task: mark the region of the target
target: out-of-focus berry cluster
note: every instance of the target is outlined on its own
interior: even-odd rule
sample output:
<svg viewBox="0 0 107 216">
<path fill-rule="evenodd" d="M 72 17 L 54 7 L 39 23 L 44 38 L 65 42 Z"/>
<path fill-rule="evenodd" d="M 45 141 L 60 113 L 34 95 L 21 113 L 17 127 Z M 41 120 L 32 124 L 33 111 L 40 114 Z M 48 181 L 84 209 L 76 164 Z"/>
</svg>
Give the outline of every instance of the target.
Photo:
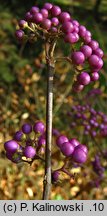
<svg viewBox="0 0 107 216">
<path fill-rule="evenodd" d="M 42 9 L 36 6 L 33 6 L 25 15 L 25 16 L 24 20 L 20 20 L 19 23 L 19 28 L 16 32 L 16 36 L 19 41 L 23 41 L 25 39 L 24 38 L 32 41 L 35 37 L 40 37 L 44 39 L 44 41 L 49 40 L 50 38 L 50 42 L 54 39 L 63 38 L 65 42 L 70 44 L 72 48 L 72 52 L 70 55 L 70 59 L 73 65 L 77 75 L 74 82 L 73 89 L 75 92 L 79 92 L 87 85 L 91 82 L 97 81 L 99 78 L 99 72 L 103 66 L 103 62 L 102 58 L 104 54 L 97 41 L 92 39 L 92 35 L 90 31 L 87 30 L 85 26 L 81 25 L 78 21 L 73 19 L 71 15 L 68 12 L 62 11 L 60 7 L 56 5 L 54 5 L 50 3 L 45 3 Z M 75 45 L 77 42 L 79 47 L 78 50 Z M 79 69 L 80 67 L 81 65 L 81 69 Z"/>
<path fill-rule="evenodd" d="M 107 135 L 107 115 L 106 115 L 102 112 L 101 111 L 97 111 L 88 104 L 83 105 L 77 104 L 79 105 L 75 105 L 72 107 L 70 112 L 68 112 L 68 114 L 71 118 L 71 122 L 70 124 L 71 128 L 75 128 L 81 126 L 82 126 L 84 131 L 84 135 L 91 135 L 91 137 L 106 137 Z"/>
<path fill-rule="evenodd" d="M 73 138 L 69 140 L 66 136 L 62 135 L 61 135 L 57 138 L 56 143 L 57 145 L 64 156 L 69 157 L 75 162 L 79 163 L 83 163 L 87 160 L 87 156 L 88 150 L 86 146 L 79 143 L 79 141 L 77 139 Z"/>
<path fill-rule="evenodd" d="M 101 153 L 100 152 L 96 154 L 92 162 L 92 166 L 93 170 L 96 175 L 96 177 L 90 182 L 93 187 L 99 187 L 102 181 L 104 181 L 105 176 L 104 175 L 105 170 L 107 167 L 104 166 L 102 162 L 104 161 L 100 159 L 103 159 Z"/>
</svg>

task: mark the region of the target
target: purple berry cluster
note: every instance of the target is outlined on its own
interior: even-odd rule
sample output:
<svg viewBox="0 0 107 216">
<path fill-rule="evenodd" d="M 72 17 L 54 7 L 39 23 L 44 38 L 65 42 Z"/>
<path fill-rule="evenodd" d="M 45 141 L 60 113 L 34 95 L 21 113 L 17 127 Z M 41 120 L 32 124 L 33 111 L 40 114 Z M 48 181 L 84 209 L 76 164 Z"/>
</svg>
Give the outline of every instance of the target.
<svg viewBox="0 0 107 216">
<path fill-rule="evenodd" d="M 31 35 L 36 36 L 36 37 L 43 36 L 44 40 L 47 40 L 47 38 L 53 39 L 62 38 L 64 39 L 65 43 L 69 43 L 72 47 L 73 45 L 72 54 L 70 55 L 70 59 L 73 64 L 76 71 L 77 75 L 76 79 L 73 85 L 73 89 L 75 92 L 79 92 L 87 85 L 91 82 L 97 81 L 99 78 L 99 72 L 103 66 L 103 62 L 102 58 L 104 54 L 97 41 L 92 39 L 92 37 L 91 32 L 87 30 L 85 26 L 81 25 L 78 21 L 73 19 L 71 15 L 68 12 L 62 11 L 60 7 L 56 5 L 49 3 L 45 3 L 42 9 L 36 6 L 34 6 L 26 13 L 25 18 L 24 20 L 20 20 L 19 23 L 19 28 L 16 32 L 16 36 L 19 41 L 23 41 L 26 35 L 29 39 L 29 35 L 27 31 L 26 33 L 26 29 L 30 30 Z M 75 45 L 78 41 L 80 45 L 81 44 L 79 49 L 77 50 L 75 46 Z M 77 66 L 81 66 L 82 68 L 80 71 Z M 86 65 L 87 71 L 85 68 Z"/>
<path fill-rule="evenodd" d="M 88 104 L 84 105 L 82 105 L 78 104 L 80 105 L 76 105 L 71 108 L 71 112 L 68 113 L 68 114 L 71 118 L 72 119 L 72 123 L 69 125 L 74 128 L 80 126 L 82 126 L 84 131 L 84 135 L 91 135 L 91 137 L 106 137 L 107 135 L 107 115 L 106 115 L 102 112 L 101 111 L 97 111 Z"/>
<path fill-rule="evenodd" d="M 38 121 L 34 124 L 33 128 L 29 123 L 24 124 L 21 129 L 14 134 L 13 139 L 6 142 L 5 141 L 4 147 L 6 151 L 6 157 L 10 160 L 15 163 L 19 163 L 19 162 L 23 161 L 23 157 L 25 157 L 28 159 L 32 159 L 36 156 L 38 152 L 41 153 L 41 152 L 45 146 L 46 142 L 45 135 L 45 126 L 43 122 L 39 121 Z"/>
<path fill-rule="evenodd" d="M 65 157 L 69 157 L 70 161 L 72 159 L 73 161 L 81 164 L 82 163 L 86 162 L 87 158 L 88 149 L 87 148 L 85 145 L 80 144 L 78 140 L 74 138 L 73 138 L 69 140 L 66 136 L 62 135 L 58 136 L 58 137 L 56 141 L 56 143 L 62 153 Z"/>
<path fill-rule="evenodd" d="M 93 169 L 94 171 L 99 177 L 101 180 L 104 176 L 104 174 L 105 168 L 102 166 L 101 161 L 99 155 L 96 154 L 94 160 L 92 162 Z"/>
</svg>

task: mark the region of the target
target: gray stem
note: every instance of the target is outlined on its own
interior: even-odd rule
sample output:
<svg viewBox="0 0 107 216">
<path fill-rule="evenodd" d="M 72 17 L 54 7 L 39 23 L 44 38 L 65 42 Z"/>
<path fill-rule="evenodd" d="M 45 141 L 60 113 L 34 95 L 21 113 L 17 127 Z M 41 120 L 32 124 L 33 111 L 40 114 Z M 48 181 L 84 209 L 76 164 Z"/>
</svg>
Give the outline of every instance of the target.
<svg viewBox="0 0 107 216">
<path fill-rule="evenodd" d="M 44 183 L 43 198 L 44 200 L 48 200 L 50 195 L 51 187 L 51 153 L 52 137 L 52 117 L 53 101 L 53 85 L 54 69 L 55 68 L 54 66 L 48 58 L 47 67 L 48 67 L 47 80 L 47 94 L 46 111 L 46 142 L 45 159 L 45 174 Z"/>
</svg>

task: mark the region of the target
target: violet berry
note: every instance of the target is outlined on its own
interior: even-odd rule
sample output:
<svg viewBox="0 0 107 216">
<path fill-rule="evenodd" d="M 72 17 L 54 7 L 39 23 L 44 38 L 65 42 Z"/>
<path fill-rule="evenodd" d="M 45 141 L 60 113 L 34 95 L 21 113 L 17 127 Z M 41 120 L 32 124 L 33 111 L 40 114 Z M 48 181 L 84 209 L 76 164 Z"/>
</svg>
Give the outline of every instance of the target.
<svg viewBox="0 0 107 216">
<path fill-rule="evenodd" d="M 78 148 L 78 145 L 77 148 L 76 146 L 72 157 L 74 161 L 78 163 L 82 163 L 86 162 L 87 158 L 87 154 L 82 150 L 84 149 Z"/>
<path fill-rule="evenodd" d="M 33 15 L 29 12 L 28 11 L 25 15 L 25 20 L 29 22 L 31 22 L 33 17 Z"/>
<path fill-rule="evenodd" d="M 52 174 L 52 181 L 53 183 L 58 181 L 59 175 L 60 175 L 59 171 L 53 171 Z"/>
<path fill-rule="evenodd" d="M 45 3 L 43 7 L 44 8 L 48 10 L 51 10 L 53 6 L 51 3 Z"/>
<path fill-rule="evenodd" d="M 23 133 L 27 134 L 31 133 L 32 130 L 32 126 L 29 124 L 27 123 L 23 125 L 22 128 Z"/>
<path fill-rule="evenodd" d="M 91 76 L 91 81 L 97 81 L 99 78 L 99 73 L 97 72 L 93 72 Z"/>
<path fill-rule="evenodd" d="M 94 54 L 101 58 L 103 57 L 104 53 L 102 49 L 98 48 L 95 50 L 94 49 Z"/>
<path fill-rule="evenodd" d="M 60 147 L 61 151 L 63 154 L 64 155 L 67 157 L 71 156 L 74 151 L 74 146 L 69 142 L 64 142 Z"/>
<path fill-rule="evenodd" d="M 80 50 L 81 50 L 86 58 L 90 57 L 92 53 L 92 48 L 91 47 L 87 45 L 83 45 Z"/>
<path fill-rule="evenodd" d="M 71 17 L 69 13 L 67 12 L 63 12 L 60 14 L 60 18 L 59 18 L 62 23 L 66 21 L 72 20 L 71 19 Z"/>
<path fill-rule="evenodd" d="M 99 47 L 99 43 L 97 41 L 93 40 L 91 40 L 91 43 L 90 41 L 89 46 L 93 49 L 91 50 L 95 50 Z"/>
<path fill-rule="evenodd" d="M 14 136 L 14 138 L 15 140 L 20 142 L 21 141 L 23 136 L 23 132 L 21 131 L 17 131 Z"/>
<path fill-rule="evenodd" d="M 30 13 L 34 15 L 34 14 L 39 12 L 39 8 L 35 6 L 32 6 L 31 11 L 30 9 Z"/>
<path fill-rule="evenodd" d="M 72 33 L 69 33 L 65 35 L 64 40 L 64 41 L 72 44 L 76 42 L 77 40 L 76 36 Z"/>
<path fill-rule="evenodd" d="M 86 27 L 81 25 L 80 27 L 79 25 L 79 35 L 82 37 L 84 37 L 86 33 Z"/>
<path fill-rule="evenodd" d="M 54 5 L 51 10 L 52 17 L 53 16 L 58 16 L 61 12 L 61 8 L 58 6 Z"/>
<path fill-rule="evenodd" d="M 29 158 L 33 158 L 36 154 L 36 152 L 35 148 L 34 148 L 31 146 L 26 146 L 24 149 L 23 153 L 25 157 Z"/>
<path fill-rule="evenodd" d="M 74 20 L 72 21 L 73 25 L 77 25 L 75 26 L 79 27 L 79 22 L 76 20 Z"/>
<path fill-rule="evenodd" d="M 38 133 L 43 134 L 45 130 L 45 124 L 44 126 L 43 122 L 39 121 L 37 122 L 36 122 L 33 128 L 34 132 Z"/>
<path fill-rule="evenodd" d="M 76 92 L 81 92 L 83 90 L 84 86 L 85 85 L 80 84 L 77 82 L 76 81 L 73 85 L 73 91 Z"/>
<path fill-rule="evenodd" d="M 45 138 L 41 136 L 42 137 L 39 137 L 38 143 L 38 147 L 42 147 L 41 146 L 46 144 L 46 139 Z"/>
<path fill-rule="evenodd" d="M 27 27 L 27 22 L 24 20 L 20 20 L 19 23 L 18 23 L 20 28 L 25 29 L 23 28 Z"/>
<path fill-rule="evenodd" d="M 57 26 L 59 23 L 59 21 L 57 17 L 53 17 L 51 20 L 51 22 L 53 26 Z"/>
<path fill-rule="evenodd" d="M 92 66 L 97 67 L 99 61 L 99 57 L 96 55 L 94 54 L 90 56 L 89 59 L 89 63 L 92 67 L 94 67 Z"/>
<path fill-rule="evenodd" d="M 79 148 L 83 150 L 87 155 L 88 151 L 88 150 L 86 146 L 82 144 L 81 144 L 77 146 L 76 149 L 80 149 Z"/>
<path fill-rule="evenodd" d="M 44 19 L 41 24 L 42 28 L 47 29 L 45 30 L 49 30 L 51 27 L 51 21 L 48 19 Z"/>
<path fill-rule="evenodd" d="M 22 40 L 24 36 L 24 31 L 20 29 L 18 30 L 16 30 L 15 35 L 18 40 Z"/>
<path fill-rule="evenodd" d="M 56 143 L 58 147 L 61 147 L 64 142 L 69 142 L 68 138 L 66 136 L 62 135 L 61 135 L 57 138 Z"/>
<path fill-rule="evenodd" d="M 74 148 L 79 145 L 80 145 L 79 141 L 77 139 L 73 138 L 68 141 L 74 146 Z"/>
<path fill-rule="evenodd" d="M 44 18 L 47 18 L 48 16 L 48 9 L 47 11 L 44 7 L 43 9 L 41 9 L 40 13 L 42 14 Z"/>
<path fill-rule="evenodd" d="M 83 64 L 85 60 L 85 57 L 83 53 L 79 51 L 74 51 L 71 57 L 74 64 L 80 65 L 78 64 Z"/>
<path fill-rule="evenodd" d="M 73 24 L 69 21 L 67 21 L 63 23 L 62 26 L 62 31 L 66 33 L 69 33 L 73 32 L 74 28 Z"/>
<path fill-rule="evenodd" d="M 6 142 L 5 141 L 4 146 L 5 150 L 8 151 L 8 152 L 13 154 L 14 153 L 18 150 L 19 145 L 18 144 L 15 140 L 10 140 Z"/>
<path fill-rule="evenodd" d="M 88 85 L 89 84 L 91 79 L 90 80 L 90 75 L 86 72 L 82 72 L 82 73 L 78 75 L 77 79 L 80 84 L 83 85 Z"/>
<path fill-rule="evenodd" d="M 36 13 L 33 17 L 33 22 L 37 24 L 41 23 L 43 20 L 43 15 L 40 13 Z"/>
</svg>

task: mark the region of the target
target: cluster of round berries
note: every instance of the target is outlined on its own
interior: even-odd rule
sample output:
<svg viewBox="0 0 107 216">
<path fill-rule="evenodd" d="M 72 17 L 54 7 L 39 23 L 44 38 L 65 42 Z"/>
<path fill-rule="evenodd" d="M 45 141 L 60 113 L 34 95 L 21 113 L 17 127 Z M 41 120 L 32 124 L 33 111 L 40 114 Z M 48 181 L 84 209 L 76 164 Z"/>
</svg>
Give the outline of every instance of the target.
<svg viewBox="0 0 107 216">
<path fill-rule="evenodd" d="M 73 88 L 75 92 L 79 92 L 83 89 L 85 85 L 88 85 L 91 81 L 95 81 L 99 79 L 99 72 L 103 65 L 103 59 L 102 61 L 103 53 L 103 52 L 99 46 L 98 42 L 92 39 L 92 37 L 91 32 L 87 30 L 85 26 L 79 24 L 78 20 L 73 20 L 73 19 L 68 12 L 61 11 L 61 9 L 59 6 L 51 4 L 52 3 L 45 3 L 42 9 L 41 9 L 36 6 L 34 6 L 27 12 L 25 16 L 25 20 L 20 20 L 19 23 L 19 27 L 20 29 L 16 31 L 16 36 L 18 40 L 23 41 L 24 37 L 25 37 L 25 33 L 23 29 L 28 28 L 34 36 L 38 36 L 40 35 L 36 33 L 42 31 L 42 36 L 43 34 L 45 39 L 47 36 L 51 38 L 59 38 L 57 37 L 63 38 L 65 42 L 72 44 L 70 45 L 77 43 L 77 42 L 81 42 L 80 49 L 78 50 L 77 51 L 73 45 L 73 50 L 70 58 L 76 70 L 77 69 L 79 64 L 80 65 L 84 68 L 86 62 L 86 68 L 87 66 L 89 71 L 83 71 L 84 69 L 75 71 L 79 73 L 78 74 L 76 80 L 74 83 Z"/>
<path fill-rule="evenodd" d="M 71 112 L 68 112 L 68 115 L 71 116 L 72 120 L 72 123 L 70 125 L 71 127 L 82 126 L 84 130 L 84 135 L 86 135 L 90 134 L 92 138 L 93 137 L 97 137 L 95 136 L 102 137 L 106 137 L 107 135 L 107 114 L 106 116 L 103 112 L 97 111 L 90 106 L 91 105 L 85 104 L 87 105 L 76 105 L 71 108 Z"/>
<path fill-rule="evenodd" d="M 40 121 L 39 121 L 35 123 L 33 127 L 29 124 L 27 123 L 22 126 L 21 130 L 16 132 L 12 140 L 5 142 L 4 147 L 6 151 L 6 157 L 10 160 L 15 163 L 19 163 L 19 162 L 23 161 L 23 157 L 24 157 L 32 159 L 36 156 L 38 152 L 40 153 L 42 152 L 44 148 L 46 143 L 45 134 L 45 125 Z"/>
<path fill-rule="evenodd" d="M 56 141 L 56 143 L 63 155 L 67 157 L 74 162 L 80 163 L 84 163 L 87 159 L 87 156 L 88 150 L 86 146 L 82 144 L 80 144 L 78 140 L 74 138 L 73 138 L 69 140 L 66 136 L 62 135 L 58 136 L 58 137 Z"/>
<path fill-rule="evenodd" d="M 93 161 L 92 162 L 93 169 L 94 171 L 99 177 L 101 180 L 104 176 L 104 174 L 105 168 L 102 166 L 99 155 L 95 155 L 95 157 Z"/>
</svg>

